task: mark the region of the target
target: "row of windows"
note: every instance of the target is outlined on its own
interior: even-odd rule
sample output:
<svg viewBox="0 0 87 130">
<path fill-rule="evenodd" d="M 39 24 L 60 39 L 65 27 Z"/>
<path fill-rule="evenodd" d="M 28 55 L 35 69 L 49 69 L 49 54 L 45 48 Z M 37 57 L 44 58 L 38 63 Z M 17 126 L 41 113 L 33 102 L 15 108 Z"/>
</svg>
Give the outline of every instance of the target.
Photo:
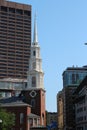
<svg viewBox="0 0 87 130">
<path fill-rule="evenodd" d="M 9 34 L 16 34 L 14 35 L 25 37 L 23 36 L 28 35 L 28 37 L 32 37 L 29 35 L 32 33 L 28 30 L 29 31 L 24 31 L 20 32 L 19 30 L 7 30 L 7 32 L 4 32 L 2 28 L 0 31 L 1 35 L 0 36 L 7 36 Z"/>
<path fill-rule="evenodd" d="M 25 15 L 26 14 L 21 15 L 16 13 L 6 12 L 0 10 L 1 17 L 2 16 L 6 18 L 9 17 L 19 17 L 25 19 L 31 19 L 31 16 Z"/>
<path fill-rule="evenodd" d="M 0 19 L 2 19 L 0 20 L 5 22 L 14 21 L 15 23 L 20 21 L 20 23 L 30 23 L 32 21 L 29 19 L 21 19 L 17 17 L 18 18 L 14 17 L 8 17 L 7 19 L 4 17 L 2 15 Z"/>
<path fill-rule="evenodd" d="M 12 18 L 8 17 L 7 20 L 5 17 L 1 16 L 0 19 L 1 24 L 3 21 L 6 25 L 6 23 L 10 25 L 14 25 L 12 24 L 14 23 L 15 24 L 21 24 L 19 25 L 25 24 L 23 25 L 27 24 L 28 26 L 31 25 L 31 20 L 29 19 L 19 19 L 15 17 L 10 17 Z M 11 23 L 10 24 L 11 20 L 13 23 Z"/>
<path fill-rule="evenodd" d="M 31 44 L 31 39 L 28 38 L 24 39 L 26 38 L 22 39 L 18 40 L 20 39 L 15 39 L 11 37 L 8 37 L 11 39 L 0 38 L 0 43 L 7 45 L 9 42 L 10 44 L 10 42 L 15 44 L 19 42 L 19 43 L 23 43 L 23 41 L 25 46 L 25 44 L 29 45 L 30 42 Z M 15 41 L 14 42 L 14 40 L 15 40 Z"/>
<path fill-rule="evenodd" d="M 7 27 L 6 25 L 6 27 L 3 25 L 0 26 L 2 28 L 0 30 L 1 34 L 5 35 L 6 34 L 7 35 L 9 33 L 13 33 L 14 35 L 14 32 L 17 36 L 17 34 L 20 35 L 22 34 L 22 36 L 26 35 L 30 35 L 27 37 L 30 37 L 31 31 L 31 29 L 27 27 L 26 28 L 24 27 L 25 28 L 19 27 L 20 28 L 12 27 Z M 6 32 L 3 31 L 6 30 Z M 3 26 L 4 26 L 4 27 L 3 28 Z M 12 29 L 13 29 L 13 30 L 12 31 Z"/>
<path fill-rule="evenodd" d="M 10 13 L 14 13 L 22 15 L 25 14 L 23 15 L 31 16 L 31 11 L 24 10 L 12 8 L 8 8 L 8 7 L 1 6 L 0 11 L 4 12 L 8 13 L 6 12 Z"/>
<path fill-rule="evenodd" d="M 26 30 L 31 30 L 31 27 L 27 26 L 20 27 L 18 26 L 9 26 L 5 25 L 7 26 L 3 25 L 5 26 L 1 25 L 0 26 L 1 30 L 3 28 L 4 29 L 8 29 L 6 30 L 12 29 L 17 30 L 17 29 L 22 31 L 23 30 L 28 29 Z"/>
<path fill-rule="evenodd" d="M 8 63 L 12 62 L 10 63 L 15 62 L 13 63 L 18 62 L 21 63 L 19 62 L 26 64 L 28 64 L 28 59 L 30 58 L 26 59 L 23 57 L 13 57 L 1 56 L 2 59 L 0 59 L 0 62 L 8 62 Z"/>
<path fill-rule="evenodd" d="M 24 14 L 22 14 L 22 15 L 15 12 L 15 13 L 8 12 L 0 11 L 2 13 L 0 14 L 6 17 L 16 17 L 20 18 L 29 19 L 32 17 Z M 30 13 L 30 15 L 31 15 L 31 14 Z"/>
<path fill-rule="evenodd" d="M 25 54 L 21 53 L 22 54 L 17 53 L 13 53 L 11 52 L 7 54 L 5 53 L 7 52 L 3 51 L 1 52 L 0 50 L 0 55 L 1 57 L 5 56 L 9 58 L 10 59 L 12 55 L 13 60 L 14 59 L 17 58 L 17 59 L 21 58 L 19 59 L 23 59 L 23 56 L 25 58 L 29 58 L 30 53 L 23 53 Z M 26 56 L 26 54 L 27 54 L 27 55 Z M 13 57 L 14 56 L 16 57 Z"/>
<path fill-rule="evenodd" d="M 87 117 L 86 116 L 83 116 L 79 117 L 76 119 L 77 121 L 78 122 L 87 120 Z"/>
<path fill-rule="evenodd" d="M 9 45 L 9 43 L 7 47 L 4 45 L 0 47 L 1 48 L 8 48 L 10 50 L 11 49 L 15 49 L 16 52 L 16 50 L 19 51 L 24 51 L 22 52 L 27 51 L 29 51 L 30 46 L 24 46 L 23 44 L 19 44 Z"/>
<path fill-rule="evenodd" d="M 27 67 L 29 65 L 25 62 L 19 62 L 12 60 L 14 61 L 1 60 L 0 61 L 0 66 L 4 65 L 7 66 L 16 66 L 20 67 L 23 66 Z M 13 63 L 10 63 L 11 62 Z"/>
<path fill-rule="evenodd" d="M 23 53 L 26 54 L 24 53 L 28 54 L 30 53 L 26 52 L 28 53 L 21 51 L 18 50 L 18 52 L 16 51 L 15 53 L 15 50 L 11 51 L 13 50 L 8 50 L 8 55 L 12 54 L 13 55 L 23 55 Z M 3 52 L 2 50 L 0 53 Z M 5 53 L 5 52 L 4 51 L 4 53 Z"/>
<path fill-rule="evenodd" d="M 6 19 L 11 18 L 13 17 L 14 19 L 14 17 L 18 19 L 23 19 L 30 20 L 31 17 L 27 17 L 23 15 L 12 14 L 8 13 L 7 14 L 1 13 L 1 18 L 6 18 L 4 19 L 8 18 Z"/>
<path fill-rule="evenodd" d="M 15 69 L 10 68 L 6 69 L 0 69 L 0 72 L 11 74 L 13 74 L 11 73 L 15 74 L 19 75 L 19 76 L 23 74 L 27 75 L 27 69 L 24 71 L 23 69 L 17 68 Z M 18 74 L 18 73 L 19 73 L 20 74 Z"/>
<path fill-rule="evenodd" d="M 12 23 L 10 19 L 8 20 L 4 19 L 0 19 L 0 23 L 2 26 L 2 23 L 5 27 L 5 25 L 12 26 L 19 26 L 17 27 L 21 26 L 20 27 L 26 26 L 24 27 L 28 26 L 26 27 L 31 27 L 31 24 L 28 20 L 27 22 L 23 20 L 24 21 L 20 20 L 22 21 L 18 21 L 14 19 L 13 18 Z M 13 20 L 14 20 L 14 21 L 13 22 Z"/>
<path fill-rule="evenodd" d="M 29 52 L 23 52 L 25 51 L 21 52 L 23 51 L 18 52 L 20 51 L 17 52 L 16 50 L 15 55 L 20 55 L 25 54 L 29 55 Z"/>
<path fill-rule="evenodd" d="M 22 29 L 25 29 L 28 28 L 28 30 L 31 29 L 31 26 L 28 25 L 28 24 L 26 25 L 26 23 L 23 24 L 23 23 L 19 25 L 19 24 L 13 23 L 13 21 L 9 21 L 9 22 L 12 22 L 13 24 L 7 23 L 7 22 L 4 22 L 4 21 L 0 22 L 1 29 L 3 27 L 3 28 L 6 28 L 6 27 L 10 29 L 10 28 L 22 28 Z M 4 26 L 4 27 L 3 26 Z M 14 31 L 14 30 L 13 30 Z"/>
<path fill-rule="evenodd" d="M 15 53 L 15 51 L 18 52 L 16 51 L 21 52 L 22 50 L 23 53 L 26 52 L 24 53 L 29 52 L 29 48 L 30 47 L 26 46 L 25 47 L 20 45 L 16 45 L 14 46 L 6 46 L 8 47 L 4 46 L 1 46 L 0 48 L 4 49 L 8 48 L 8 53 L 10 49 L 11 51 L 12 49 L 12 53 L 14 51 Z M 27 48 L 28 48 L 28 49 L 27 50 Z M 14 49 L 15 49 L 16 50 L 14 50 Z"/>
<path fill-rule="evenodd" d="M 15 66 L 16 62 L 18 64 L 22 64 L 20 65 L 24 64 L 28 64 L 28 62 L 24 62 L 23 60 L 21 61 L 14 61 L 13 59 L 13 62 L 7 61 L 7 59 L 4 60 L 0 60 L 0 64 L 1 62 L 5 62 L 9 64 L 6 65 Z M 10 62 L 11 63 L 9 63 L 9 62 Z"/>
<path fill-rule="evenodd" d="M 26 38 L 29 39 L 30 37 L 28 33 L 27 32 L 24 36 L 24 34 L 22 35 L 18 34 L 20 35 L 16 35 L 15 33 L 7 33 L 6 35 L 2 35 L 4 34 L 0 35 L 0 38 L 6 38 L 6 39 L 7 41 L 8 39 L 7 38 L 10 37 L 13 37 L 11 38 L 19 40 L 21 38 L 22 39 Z"/>
<path fill-rule="evenodd" d="M 24 25 L 31 26 L 31 21 L 29 20 L 20 19 L 16 18 L 18 19 L 14 18 L 8 18 L 6 19 L 5 17 L 1 17 L 0 19 L 0 23 L 2 23 L 7 24 L 11 26 L 12 25 L 18 25 L 23 26 Z"/>
<path fill-rule="evenodd" d="M 86 107 L 81 107 L 77 109 L 77 113 L 81 112 L 86 111 Z"/>
<path fill-rule="evenodd" d="M 24 71 L 22 70 L 24 69 L 18 68 L 9 68 L 6 66 L 4 66 L 0 68 L 0 71 L 7 71 L 9 70 L 9 72 L 13 70 L 17 70 Z M 27 69 L 24 70 L 25 72 Z M 6 69 L 7 70 L 5 70 L 5 69 Z"/>
<path fill-rule="evenodd" d="M 0 39 L 0 42 L 4 44 L 2 45 L 9 45 L 14 46 L 19 44 L 23 44 L 24 42 L 24 45 L 28 45 L 29 47 L 30 41 L 31 40 L 23 39 L 23 41 L 16 41 L 18 40 L 14 41 L 13 39 L 8 39 L 8 41 L 5 39 Z"/>
<path fill-rule="evenodd" d="M 22 74 L 21 73 L 19 74 L 18 75 L 18 71 L 13 71 L 15 72 L 13 72 L 11 69 L 11 71 L 7 71 L 7 73 L 10 73 L 7 75 L 12 75 L 17 74 L 18 77 L 22 77 L 21 76 L 23 73 L 25 76 L 26 74 L 25 72 L 24 74 L 23 71 L 19 71 L 19 72 L 23 72 L 22 73 Z M 6 73 L 5 71 L 4 73 Z"/>
<path fill-rule="evenodd" d="M 14 19 L 10 20 L 12 19 L 5 20 L 7 19 L 0 19 L 0 23 L 2 24 L 2 23 L 6 25 L 12 26 L 16 25 L 14 26 L 18 25 L 23 26 L 23 25 L 32 27 L 31 26 L 31 25 L 29 21 L 26 21 L 22 20 L 24 21 L 20 20 L 20 22 L 18 19 L 18 21 Z"/>
<path fill-rule="evenodd" d="M 0 78 L 4 76 L 4 77 L 8 77 L 12 76 L 13 77 L 20 78 L 20 75 L 18 75 L 18 74 L 14 72 L 14 74 L 10 73 L 9 74 L 7 73 L 8 74 L 4 73 L 0 74 Z M 22 74 L 21 78 L 22 76 L 22 78 L 26 78 L 28 76 L 26 74 Z"/>
<path fill-rule="evenodd" d="M 40 124 L 40 120 L 41 119 L 37 118 L 32 119 L 34 118 L 29 118 L 29 122 L 30 126 L 33 126 L 33 124 L 36 126 Z M 24 113 L 20 113 L 20 124 L 23 124 L 24 122 Z M 21 130 L 23 130 L 22 126 L 20 129 Z M 14 130 L 15 130 L 15 128 L 11 129 Z"/>
<path fill-rule="evenodd" d="M 85 99 L 82 100 L 77 103 L 77 107 L 78 106 L 82 104 L 85 104 Z"/>
</svg>

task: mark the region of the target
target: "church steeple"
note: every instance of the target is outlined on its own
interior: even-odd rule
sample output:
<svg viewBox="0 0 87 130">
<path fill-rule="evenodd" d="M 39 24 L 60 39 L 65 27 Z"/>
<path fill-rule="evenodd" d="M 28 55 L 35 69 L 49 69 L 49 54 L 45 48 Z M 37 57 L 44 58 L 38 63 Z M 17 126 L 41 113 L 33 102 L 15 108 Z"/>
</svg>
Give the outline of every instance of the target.
<svg viewBox="0 0 87 130">
<path fill-rule="evenodd" d="M 31 54 L 29 62 L 29 66 L 28 77 L 28 84 L 27 89 L 44 89 L 44 74 L 42 68 L 42 60 L 40 54 L 40 47 L 38 43 L 37 29 L 36 16 L 35 14 L 34 25 L 34 34 L 33 43 L 31 45 Z"/>
<path fill-rule="evenodd" d="M 27 99 L 29 104 L 31 104 L 31 105 L 33 109 L 32 108 L 32 113 L 33 113 L 40 116 L 40 124 L 41 126 L 45 126 L 46 122 L 45 109 L 45 96 L 44 81 L 44 73 L 42 69 L 42 60 L 40 54 L 40 47 L 38 43 L 37 29 L 36 16 L 35 14 L 34 27 L 34 34 L 33 41 L 31 45 L 31 53 L 29 61 L 29 67 L 27 81 L 27 86 L 26 91 L 27 89 L 27 97 L 28 97 Z"/>
<path fill-rule="evenodd" d="M 34 24 L 34 33 L 33 40 L 33 44 L 37 44 L 38 42 L 38 37 L 37 28 L 36 15 L 35 13 Z"/>
</svg>

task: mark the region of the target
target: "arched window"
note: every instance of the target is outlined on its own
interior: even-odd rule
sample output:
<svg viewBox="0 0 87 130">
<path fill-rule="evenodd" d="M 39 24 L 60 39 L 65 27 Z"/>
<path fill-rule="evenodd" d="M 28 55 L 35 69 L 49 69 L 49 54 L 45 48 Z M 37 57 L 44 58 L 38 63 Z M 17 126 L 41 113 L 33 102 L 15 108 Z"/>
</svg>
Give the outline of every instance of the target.
<svg viewBox="0 0 87 130">
<path fill-rule="evenodd" d="M 32 87 L 36 87 L 36 77 L 34 77 L 36 76 L 32 77 Z"/>
<path fill-rule="evenodd" d="M 33 51 L 33 56 L 36 56 L 36 51 Z"/>
</svg>

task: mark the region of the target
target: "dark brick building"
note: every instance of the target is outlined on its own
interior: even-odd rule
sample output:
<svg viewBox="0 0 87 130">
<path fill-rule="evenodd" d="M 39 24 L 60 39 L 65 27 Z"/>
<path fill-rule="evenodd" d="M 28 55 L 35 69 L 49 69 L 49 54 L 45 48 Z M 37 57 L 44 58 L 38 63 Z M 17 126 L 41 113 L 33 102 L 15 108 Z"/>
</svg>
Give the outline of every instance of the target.
<svg viewBox="0 0 87 130">
<path fill-rule="evenodd" d="M 4 110 L 4 108 L 9 112 L 11 112 L 15 114 L 15 125 L 14 128 L 13 126 L 14 130 L 22 130 L 20 129 L 28 130 L 30 126 L 29 125 L 28 121 L 28 117 L 31 112 L 31 107 L 27 104 L 20 102 L 16 102 L 12 103 L 9 103 L 2 105 Z"/>
<path fill-rule="evenodd" d="M 24 97 L 20 97 L 20 96 L 18 97 L 14 97 L 3 99 L 0 100 L 0 104 L 1 108 L 5 109 L 6 110 L 8 111 L 6 112 L 10 112 L 15 114 L 15 124 L 12 128 L 12 130 L 29 130 L 31 126 L 32 127 L 39 127 L 37 126 L 41 125 L 40 120 L 40 116 L 33 113 L 31 111 L 32 106 L 24 102 L 23 103 Z"/>
<path fill-rule="evenodd" d="M 34 90 L 30 89 L 32 90 L 23 91 L 21 94 L 21 96 L 24 96 L 25 98 L 25 102 L 26 102 L 32 106 L 31 111 L 31 113 L 33 113 L 39 116 L 40 118 L 40 125 L 42 126 L 46 126 L 46 119 L 45 104 L 45 90 L 41 89 L 32 89 Z"/>
</svg>

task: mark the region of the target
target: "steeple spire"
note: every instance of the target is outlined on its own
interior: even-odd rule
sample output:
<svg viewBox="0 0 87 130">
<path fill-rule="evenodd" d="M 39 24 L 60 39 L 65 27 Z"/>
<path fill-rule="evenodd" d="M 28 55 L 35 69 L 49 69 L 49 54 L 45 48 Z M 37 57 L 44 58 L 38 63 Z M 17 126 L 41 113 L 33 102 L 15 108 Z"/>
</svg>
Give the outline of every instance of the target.
<svg viewBox="0 0 87 130">
<path fill-rule="evenodd" d="M 42 60 L 40 54 L 40 47 L 38 43 L 37 32 L 36 18 L 36 14 L 35 16 L 34 23 L 34 36 L 33 43 L 31 45 L 31 55 L 29 61 L 29 68 L 28 75 L 27 79 L 28 81 L 27 89 L 44 89 L 44 73 L 42 69 Z"/>
<path fill-rule="evenodd" d="M 34 35 L 33 42 L 34 44 L 38 43 L 38 39 L 37 28 L 36 16 L 36 12 L 35 14 L 34 23 Z"/>
</svg>

